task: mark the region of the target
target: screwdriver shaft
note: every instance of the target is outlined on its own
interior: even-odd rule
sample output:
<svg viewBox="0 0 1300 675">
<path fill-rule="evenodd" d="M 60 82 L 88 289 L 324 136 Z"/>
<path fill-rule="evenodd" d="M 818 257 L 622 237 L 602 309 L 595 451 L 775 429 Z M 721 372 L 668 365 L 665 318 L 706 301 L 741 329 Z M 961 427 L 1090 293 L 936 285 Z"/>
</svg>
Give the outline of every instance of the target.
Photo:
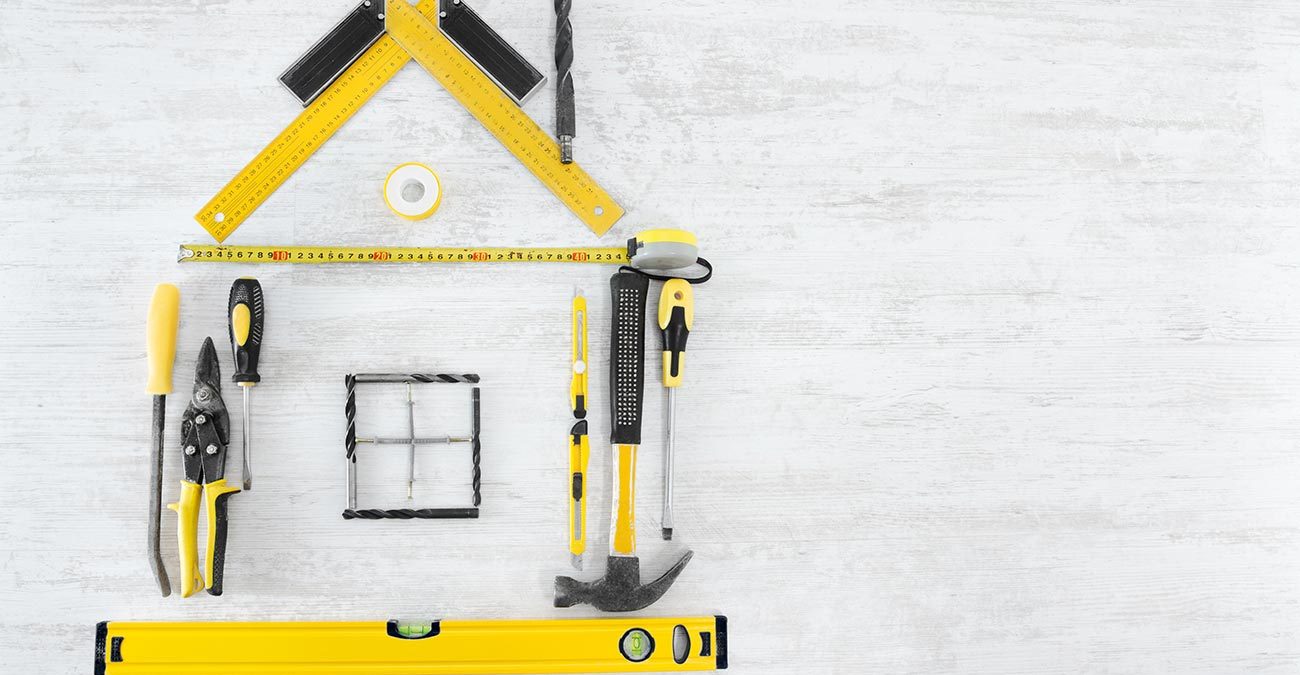
<svg viewBox="0 0 1300 675">
<path fill-rule="evenodd" d="M 243 447 L 242 461 L 243 460 L 242 483 L 244 492 L 251 490 L 252 482 L 251 455 L 251 426 L 250 403 L 250 386 L 243 386 L 243 429 L 242 433 Z"/>
<path fill-rule="evenodd" d="M 673 526 L 673 485 L 675 441 L 675 394 L 676 388 L 667 388 L 667 408 L 666 438 L 664 458 L 663 497 L 662 529 L 663 537 L 666 541 L 671 539 Z"/>
</svg>

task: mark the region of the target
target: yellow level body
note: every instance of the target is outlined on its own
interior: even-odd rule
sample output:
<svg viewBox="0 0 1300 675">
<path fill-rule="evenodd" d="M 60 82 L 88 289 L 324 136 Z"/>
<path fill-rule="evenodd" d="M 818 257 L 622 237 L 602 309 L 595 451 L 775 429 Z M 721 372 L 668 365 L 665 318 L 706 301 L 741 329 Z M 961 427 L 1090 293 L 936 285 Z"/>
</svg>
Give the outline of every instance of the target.
<svg viewBox="0 0 1300 675">
<path fill-rule="evenodd" d="M 708 671 L 727 668 L 726 617 L 703 617 L 554 620 L 490 620 L 407 622 L 210 623 L 206 622 L 102 622 L 96 627 L 96 675 L 409 675 Z"/>
<path fill-rule="evenodd" d="M 562 247 L 540 248 L 518 247 L 397 247 L 371 246 L 361 247 L 181 245 L 177 262 L 235 262 L 277 264 L 384 263 L 480 263 L 537 262 L 628 264 L 630 260 L 627 247 Z"/>
<path fill-rule="evenodd" d="M 194 216 L 200 225 L 221 243 L 359 109 L 413 57 L 597 235 L 603 235 L 623 214 L 625 210 L 576 164 L 561 164 L 558 144 L 530 118 L 436 27 L 437 0 L 423 0 L 414 8 L 404 1 L 388 3 L 385 24 L 388 32 L 380 38 Z"/>
</svg>

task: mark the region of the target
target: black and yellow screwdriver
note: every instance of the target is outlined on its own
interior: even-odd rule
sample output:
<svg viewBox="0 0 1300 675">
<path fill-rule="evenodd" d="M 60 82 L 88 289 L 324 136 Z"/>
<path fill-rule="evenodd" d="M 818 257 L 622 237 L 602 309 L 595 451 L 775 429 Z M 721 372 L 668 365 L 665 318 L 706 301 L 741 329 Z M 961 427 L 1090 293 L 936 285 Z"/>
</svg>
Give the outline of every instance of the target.
<svg viewBox="0 0 1300 675">
<path fill-rule="evenodd" d="M 243 421 L 242 484 L 244 492 L 251 490 L 252 472 L 251 468 L 250 427 L 250 389 L 261 380 L 257 370 L 264 325 L 264 306 L 262 289 L 259 282 L 252 278 L 240 278 L 235 281 L 230 292 L 228 309 L 230 338 L 234 357 L 235 371 L 232 380 L 241 387 L 243 394 Z"/>
<path fill-rule="evenodd" d="M 667 392 L 667 406 L 666 443 L 664 457 L 664 487 L 662 525 L 663 540 L 671 540 L 673 533 L 673 484 L 675 440 L 675 392 L 683 382 L 686 345 L 693 322 L 694 305 L 691 284 L 684 279 L 672 279 L 665 282 L 662 289 L 658 307 L 658 324 L 661 330 L 663 365 L 663 384 Z"/>
</svg>

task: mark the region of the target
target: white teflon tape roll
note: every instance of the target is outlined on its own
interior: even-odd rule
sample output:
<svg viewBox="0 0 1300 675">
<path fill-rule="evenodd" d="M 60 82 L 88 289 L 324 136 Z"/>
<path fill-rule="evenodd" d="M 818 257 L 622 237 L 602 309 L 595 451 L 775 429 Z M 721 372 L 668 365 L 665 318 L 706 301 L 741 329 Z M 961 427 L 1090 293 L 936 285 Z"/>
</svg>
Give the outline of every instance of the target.
<svg viewBox="0 0 1300 675">
<path fill-rule="evenodd" d="M 420 220 L 428 217 L 436 211 L 440 203 L 442 194 L 440 182 L 436 174 L 428 167 L 419 163 L 405 163 L 394 168 L 385 180 L 384 195 L 386 203 L 395 214 L 411 220 Z"/>
</svg>

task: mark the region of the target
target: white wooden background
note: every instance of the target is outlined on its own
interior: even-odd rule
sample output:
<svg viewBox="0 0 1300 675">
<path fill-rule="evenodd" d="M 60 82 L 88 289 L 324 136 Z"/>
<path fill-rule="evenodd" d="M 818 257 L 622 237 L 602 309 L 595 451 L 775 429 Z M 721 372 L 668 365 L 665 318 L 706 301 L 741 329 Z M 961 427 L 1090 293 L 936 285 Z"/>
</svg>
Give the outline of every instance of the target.
<svg viewBox="0 0 1300 675">
<path fill-rule="evenodd" d="M 688 545 L 697 555 L 678 583 L 648 614 L 726 613 L 735 673 L 1300 673 L 1300 367 L 1300 233 L 1300 6 L 1290 0 L 881 2 L 690 0 L 665 4 L 577 0 L 578 159 L 628 206 L 628 216 L 598 241 L 423 72 L 411 64 L 228 240 L 233 244 L 615 245 L 643 227 L 676 225 L 697 231 L 719 275 L 699 291 L 688 384 L 681 394 L 677 543 L 658 540 L 661 387 L 651 384 L 638 506 L 642 563 L 655 574 Z M 80 0 L 49 4 L 3 0 L 0 4 L 0 483 L 0 672 L 89 673 L 96 620 L 273 620 L 589 616 L 589 611 L 551 609 L 551 576 L 567 571 L 564 488 L 569 294 L 578 285 L 593 299 L 596 410 L 606 406 L 607 267 L 269 268 L 176 265 L 176 245 L 210 241 L 191 215 L 299 109 L 274 78 L 351 7 L 351 2 Z M 233 497 L 225 597 L 158 598 L 145 556 L 150 404 L 145 392 L 144 315 L 154 283 L 177 282 L 183 295 L 177 390 L 185 393 L 203 337 L 217 337 L 227 370 L 224 309 L 232 278 L 258 274 L 269 305 L 262 385 L 255 390 L 256 490 Z M 484 379 L 484 518 L 470 522 L 343 522 L 343 373 L 418 369 L 480 372 Z M 401 161 L 425 161 L 441 173 L 447 196 L 433 219 L 409 224 L 387 213 L 379 192 L 385 173 Z M 551 3 L 477 0 L 479 12 L 549 73 Z M 422 462 L 421 497 L 455 504 L 464 497 L 464 457 L 455 452 Z M 440 390 L 421 400 L 425 428 L 457 432 L 463 400 Z M 363 501 L 401 504 L 400 457 L 369 473 Z M 592 460 L 597 552 L 605 547 L 608 449 L 597 441 Z M 176 493 L 178 423 L 185 395 L 169 397 L 167 498 Z M 400 432 L 400 397 L 379 392 L 362 412 Z M 175 580 L 174 518 L 166 511 L 164 547 Z M 550 128 L 550 88 L 527 108 Z M 607 436 L 606 415 L 595 415 L 593 439 Z"/>
</svg>

